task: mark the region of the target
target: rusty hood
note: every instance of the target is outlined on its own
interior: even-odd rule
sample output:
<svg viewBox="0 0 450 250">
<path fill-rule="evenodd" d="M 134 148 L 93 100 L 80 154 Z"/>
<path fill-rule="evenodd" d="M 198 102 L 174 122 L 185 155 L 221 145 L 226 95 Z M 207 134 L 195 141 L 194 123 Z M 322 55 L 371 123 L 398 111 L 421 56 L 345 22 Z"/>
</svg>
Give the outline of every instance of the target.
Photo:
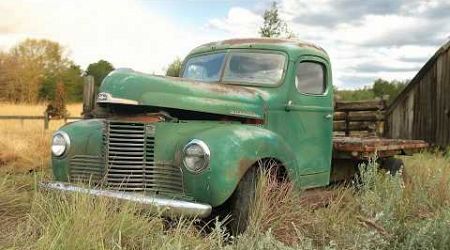
<svg viewBox="0 0 450 250">
<path fill-rule="evenodd" d="M 117 70 L 110 73 L 104 80 L 100 88 L 99 94 L 97 98 L 97 103 L 112 103 L 132 105 L 142 105 L 181 109 L 218 114 L 261 119 L 264 117 L 264 110 L 265 102 L 260 91 L 254 88 L 242 86 L 213 83 L 197 82 L 179 78 L 150 75 L 130 70 Z"/>
</svg>

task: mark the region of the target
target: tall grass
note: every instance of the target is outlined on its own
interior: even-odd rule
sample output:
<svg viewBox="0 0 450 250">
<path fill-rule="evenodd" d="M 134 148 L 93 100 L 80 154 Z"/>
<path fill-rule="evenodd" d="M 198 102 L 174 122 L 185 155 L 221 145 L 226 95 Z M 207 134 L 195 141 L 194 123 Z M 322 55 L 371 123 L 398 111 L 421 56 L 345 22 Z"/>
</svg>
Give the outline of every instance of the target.
<svg viewBox="0 0 450 250">
<path fill-rule="evenodd" d="M 206 239 L 202 238 L 199 232 L 193 228 L 192 224 L 182 219 L 177 220 L 175 227 L 165 230 L 165 223 L 161 216 L 155 216 L 132 204 L 108 200 L 100 198 L 95 199 L 81 194 L 69 194 L 71 195 L 36 193 L 29 215 L 29 220 L 20 226 L 20 232 L 14 245 L 19 248 L 40 249 L 136 249 L 163 248 L 167 249 L 180 248 L 192 248 L 207 243 Z"/>
<path fill-rule="evenodd" d="M 257 190 L 257 196 L 248 231 L 242 235 L 234 238 L 227 233 L 222 221 L 212 221 L 212 230 L 206 230 L 192 219 L 174 218 L 170 219 L 164 218 L 143 207 L 101 198 L 94 198 L 80 194 L 60 194 L 35 190 L 31 184 L 20 192 L 21 184 L 33 182 L 33 178 L 29 177 L 20 179 L 17 174 L 6 176 L 0 186 L 0 204 L 1 218 L 9 223 L 9 230 L 3 234 L 3 245 L 17 249 L 160 249 L 286 249 L 291 248 L 344 249 L 446 249 L 450 244 L 450 212 L 449 197 L 450 185 L 448 174 L 450 167 L 450 160 L 439 153 L 425 153 L 406 159 L 410 181 L 404 182 L 401 176 L 392 176 L 379 171 L 373 165 L 361 173 L 361 186 L 330 188 L 324 191 L 312 190 L 319 195 L 326 191 L 330 193 L 320 205 L 304 198 L 309 191 L 302 192 L 293 188 L 290 183 L 280 183 L 272 178 L 262 178 Z"/>
<path fill-rule="evenodd" d="M 90 197 L 80 194 L 60 194 L 38 190 L 35 184 L 43 178 L 48 180 L 49 139 L 52 132 L 59 124 L 53 123 L 51 131 L 43 131 L 41 123 L 25 123 L 23 127 L 17 122 L 0 122 L 0 248 L 25 249 L 291 249 L 449 249 L 450 243 L 450 152 L 427 152 L 404 158 L 408 178 L 388 175 L 378 170 L 373 162 L 362 171 L 360 184 L 350 187 L 332 187 L 309 191 L 296 190 L 290 183 L 281 182 L 269 177 L 261 178 L 257 190 L 257 195 L 248 232 L 233 238 L 228 234 L 222 221 L 212 221 L 209 231 L 195 220 L 182 218 L 166 219 L 145 208 L 129 203 L 122 203 L 112 200 Z M 4 105 L 0 105 L 0 115 L 5 113 Z"/>
</svg>

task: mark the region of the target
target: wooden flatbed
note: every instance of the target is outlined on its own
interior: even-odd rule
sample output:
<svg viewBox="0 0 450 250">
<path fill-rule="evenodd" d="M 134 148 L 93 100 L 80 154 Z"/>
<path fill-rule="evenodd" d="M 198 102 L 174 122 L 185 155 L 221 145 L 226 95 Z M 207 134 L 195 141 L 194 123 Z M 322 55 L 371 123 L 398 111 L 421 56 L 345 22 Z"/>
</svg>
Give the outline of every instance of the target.
<svg viewBox="0 0 450 250">
<path fill-rule="evenodd" d="M 333 137 L 333 159 L 363 159 L 365 160 L 375 156 L 382 158 L 387 157 L 391 157 L 397 155 L 409 155 L 429 147 L 429 144 L 424 141 L 420 140 L 389 139 L 376 137 Z"/>
</svg>

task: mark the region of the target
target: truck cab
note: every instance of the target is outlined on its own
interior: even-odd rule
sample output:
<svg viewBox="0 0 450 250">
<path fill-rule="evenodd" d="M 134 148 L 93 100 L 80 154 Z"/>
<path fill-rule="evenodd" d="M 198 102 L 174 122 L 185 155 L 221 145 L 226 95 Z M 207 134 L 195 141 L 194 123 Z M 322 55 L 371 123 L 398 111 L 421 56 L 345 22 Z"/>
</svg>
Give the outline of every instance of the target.
<svg viewBox="0 0 450 250">
<path fill-rule="evenodd" d="M 184 61 L 179 78 L 150 75 L 130 70 L 117 70 L 110 73 L 102 82 L 96 102 L 93 119 L 86 119 L 65 125 L 55 133 L 52 143 L 52 165 L 55 182 L 43 184 L 46 188 L 105 196 L 143 203 L 165 209 L 170 213 L 202 217 L 210 216 L 212 210 L 231 202 L 232 206 L 247 206 L 232 201 L 240 194 L 250 194 L 250 190 L 243 190 L 243 181 L 266 161 L 277 162 L 277 171 L 281 172 L 299 188 L 309 188 L 329 185 L 330 178 L 333 141 L 333 89 L 330 59 L 323 49 L 313 44 L 292 40 L 255 38 L 257 39 L 235 39 L 210 43 L 194 48 Z"/>
</svg>

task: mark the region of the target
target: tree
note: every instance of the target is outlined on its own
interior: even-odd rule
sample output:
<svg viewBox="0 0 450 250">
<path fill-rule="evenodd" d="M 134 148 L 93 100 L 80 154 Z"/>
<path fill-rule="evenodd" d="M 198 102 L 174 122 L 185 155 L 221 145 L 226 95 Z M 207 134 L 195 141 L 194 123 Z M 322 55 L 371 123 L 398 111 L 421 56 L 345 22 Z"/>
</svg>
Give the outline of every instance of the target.
<svg viewBox="0 0 450 250">
<path fill-rule="evenodd" d="M 43 39 L 27 39 L 14 47 L 13 47 L 8 55 L 7 64 L 8 65 L 7 74 L 9 76 L 5 85 L 8 85 L 8 94 L 10 99 L 17 102 L 27 102 L 31 103 L 39 101 L 39 92 L 46 77 L 53 77 L 57 78 L 62 70 L 67 67 L 69 61 L 64 54 L 64 48 L 58 43 Z"/>
<path fill-rule="evenodd" d="M 0 55 L 0 100 L 2 101 L 19 102 L 17 94 L 19 92 L 16 74 L 18 67 L 19 66 L 17 62 L 10 54 L 1 52 Z"/>
<path fill-rule="evenodd" d="M 403 89 L 406 85 L 406 82 L 402 82 L 398 81 L 395 80 L 390 82 L 382 79 L 380 78 L 375 81 L 372 88 L 373 92 L 376 97 L 384 98 L 388 95 L 388 100 L 390 101 L 394 100 L 397 96 Z"/>
<path fill-rule="evenodd" d="M 87 75 L 90 75 L 94 77 L 95 84 L 96 88 L 100 86 L 103 80 L 110 72 L 114 70 L 114 69 L 113 65 L 109 62 L 105 60 L 99 60 L 99 61 L 95 63 L 91 63 L 88 67 L 86 71 Z"/>
<path fill-rule="evenodd" d="M 408 81 L 401 82 L 396 80 L 390 81 L 384 80 L 380 78 L 380 79 L 375 80 L 371 87 L 367 86 L 359 89 L 349 90 L 336 90 L 336 94 L 340 99 L 345 101 L 349 101 L 370 100 L 376 98 L 384 98 L 388 97 L 387 100 L 388 102 L 392 102 L 404 88 L 407 85 Z"/>
<path fill-rule="evenodd" d="M 64 85 L 61 81 L 56 84 L 55 91 L 55 96 L 53 100 L 48 104 L 46 109 L 45 112 L 47 117 L 51 119 L 60 119 L 64 118 L 68 116 L 68 113 L 65 104 L 65 94 Z"/>
<path fill-rule="evenodd" d="M 27 39 L 14 46 L 9 52 L 0 52 L 0 100 L 14 102 L 24 102 L 33 103 L 39 101 L 53 101 L 56 97 L 55 91 L 58 81 L 66 89 L 64 97 L 69 101 L 80 101 L 82 98 L 83 85 L 82 72 L 79 66 L 69 60 L 66 55 L 64 47 L 56 42 L 43 39 Z"/>
<path fill-rule="evenodd" d="M 359 89 L 349 90 L 339 90 L 337 89 L 335 93 L 335 97 L 342 101 L 354 101 L 373 100 L 375 97 L 373 91 L 371 87 L 366 86 L 364 87 Z"/>
<path fill-rule="evenodd" d="M 83 100 L 83 93 L 84 83 L 83 76 L 82 78 L 83 73 L 80 67 L 80 66 L 77 65 L 73 63 L 69 67 L 62 72 L 61 78 L 64 83 L 65 89 L 65 95 L 67 99 L 68 102 L 79 102 Z"/>
<path fill-rule="evenodd" d="M 170 65 L 169 63 L 168 69 L 166 71 L 166 76 L 179 77 L 180 71 L 181 71 L 182 63 L 181 59 L 177 57 Z"/>
<path fill-rule="evenodd" d="M 56 87 L 58 82 L 62 82 L 64 85 L 65 92 L 64 98 L 69 102 L 77 102 L 82 101 L 83 95 L 83 88 L 84 82 L 82 76 L 82 72 L 79 66 L 71 62 L 69 67 L 65 68 L 57 75 L 49 75 L 45 77 L 41 87 L 39 91 L 39 100 L 54 100 L 56 96 Z"/>
<path fill-rule="evenodd" d="M 281 19 L 278 12 L 279 12 L 276 2 L 273 2 L 271 8 L 266 10 L 265 11 L 263 16 L 264 22 L 262 26 L 259 31 L 261 37 L 275 38 L 279 37 L 286 38 L 296 38 L 295 34 L 291 31 L 289 29 L 285 21 Z"/>
</svg>

